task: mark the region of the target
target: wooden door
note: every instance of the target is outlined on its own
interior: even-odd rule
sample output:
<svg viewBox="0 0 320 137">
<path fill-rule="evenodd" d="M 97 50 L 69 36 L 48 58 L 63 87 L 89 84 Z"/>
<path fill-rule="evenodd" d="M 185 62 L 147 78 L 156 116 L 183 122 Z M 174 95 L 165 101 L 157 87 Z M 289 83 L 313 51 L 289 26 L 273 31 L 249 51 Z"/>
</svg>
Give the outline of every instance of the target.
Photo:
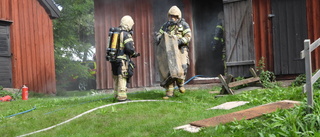
<svg viewBox="0 0 320 137">
<path fill-rule="evenodd" d="M 10 41 L 10 37 L 9 26 L 0 22 L 0 86 L 8 88 L 11 88 L 12 86 L 12 71 L 11 58 Z"/>
<path fill-rule="evenodd" d="M 300 59 L 300 52 L 304 47 L 303 41 L 307 38 L 307 33 L 306 0 L 271 0 L 271 4 L 272 12 L 269 16 L 272 20 L 273 32 L 273 42 L 274 64 L 274 72 L 276 75 L 299 74 L 304 73 L 304 60 Z"/>
<path fill-rule="evenodd" d="M 253 29 L 252 6 L 252 0 L 223 0 L 224 4 L 225 31 L 226 43 L 226 58 L 227 74 L 231 74 L 235 77 L 241 76 L 243 77 L 247 77 L 251 76 L 249 69 L 255 66 L 255 59 L 253 35 Z"/>
</svg>

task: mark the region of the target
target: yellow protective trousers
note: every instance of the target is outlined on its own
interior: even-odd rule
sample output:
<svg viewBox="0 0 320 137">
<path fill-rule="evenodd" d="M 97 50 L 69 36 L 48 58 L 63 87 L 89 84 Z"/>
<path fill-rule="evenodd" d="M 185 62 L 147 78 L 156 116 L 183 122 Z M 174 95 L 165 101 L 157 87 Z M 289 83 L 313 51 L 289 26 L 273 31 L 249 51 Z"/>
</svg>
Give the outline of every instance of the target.
<svg viewBox="0 0 320 137">
<path fill-rule="evenodd" d="M 119 76 L 114 75 L 113 77 L 114 83 L 114 93 L 115 97 L 119 100 L 126 100 L 127 98 L 127 86 L 126 88 L 127 83 L 127 79 L 122 76 L 123 75 L 117 75 Z"/>
<path fill-rule="evenodd" d="M 113 75 L 114 89 L 114 93 L 115 97 L 119 100 L 126 100 L 127 98 L 127 72 L 128 66 L 126 61 L 124 60 L 122 60 L 123 66 L 122 64 L 121 70 L 122 74 L 118 75 Z"/>
<path fill-rule="evenodd" d="M 176 84 L 179 88 L 184 86 L 185 79 L 187 71 L 187 70 L 189 63 L 188 49 L 187 48 L 183 48 L 179 51 L 181 51 L 181 64 L 183 65 L 184 73 L 184 77 L 180 79 L 181 78 L 174 78 L 171 82 L 170 84 L 169 82 L 167 87 L 165 87 L 166 91 L 166 95 L 169 96 L 173 96 L 174 92 L 174 88 Z"/>
</svg>

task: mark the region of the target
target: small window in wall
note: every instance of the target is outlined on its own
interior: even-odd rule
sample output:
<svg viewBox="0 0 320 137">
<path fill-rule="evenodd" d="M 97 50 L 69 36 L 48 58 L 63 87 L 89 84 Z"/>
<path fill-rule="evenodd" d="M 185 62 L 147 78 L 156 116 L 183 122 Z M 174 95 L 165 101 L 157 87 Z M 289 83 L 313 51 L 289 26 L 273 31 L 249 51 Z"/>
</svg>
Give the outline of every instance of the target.
<svg viewBox="0 0 320 137">
<path fill-rule="evenodd" d="M 12 86 L 12 68 L 11 57 L 10 38 L 10 26 L 11 22 L 7 21 L 1 21 L 0 19 L 0 86 L 8 88 L 11 88 Z"/>
</svg>

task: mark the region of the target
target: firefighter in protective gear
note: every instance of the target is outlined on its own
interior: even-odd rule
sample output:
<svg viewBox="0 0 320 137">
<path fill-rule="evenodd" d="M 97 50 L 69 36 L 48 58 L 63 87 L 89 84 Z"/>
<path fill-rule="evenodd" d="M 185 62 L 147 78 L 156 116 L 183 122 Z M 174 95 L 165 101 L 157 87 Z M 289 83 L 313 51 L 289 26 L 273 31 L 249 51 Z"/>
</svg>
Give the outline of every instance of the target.
<svg viewBox="0 0 320 137">
<path fill-rule="evenodd" d="M 189 49 L 189 43 L 191 39 L 191 30 L 188 23 L 182 18 L 182 14 L 180 10 L 177 6 L 173 6 L 169 9 L 168 14 L 168 21 L 162 26 L 157 34 L 156 39 L 156 43 L 159 43 L 162 35 L 165 32 L 169 34 L 169 35 L 173 35 L 178 37 L 178 43 L 181 54 L 182 54 L 181 59 L 182 63 L 182 67 L 184 71 L 184 78 L 180 79 L 181 78 L 176 78 L 171 81 L 169 84 L 168 82 L 164 88 L 166 89 L 166 96 L 162 98 L 167 99 L 168 99 L 173 96 L 174 89 L 175 83 L 179 88 L 180 93 L 185 93 L 184 83 L 185 81 L 185 76 L 186 76 L 189 63 L 188 51 Z"/>
<path fill-rule="evenodd" d="M 223 20 L 224 22 L 223 17 L 223 12 L 220 12 L 218 15 L 218 22 L 215 29 L 213 41 L 212 43 L 213 47 L 212 46 L 213 50 L 213 51 L 220 47 L 224 47 L 225 43 L 224 38 L 224 33 Z"/>
<path fill-rule="evenodd" d="M 222 49 L 222 59 L 224 63 L 224 68 L 225 74 L 227 73 L 226 64 L 225 57 L 226 59 L 226 51 L 225 42 L 225 38 L 224 25 L 223 27 L 224 21 L 224 17 L 223 12 L 220 12 L 218 15 L 218 20 L 215 30 L 213 40 L 211 44 L 212 44 L 212 48 L 214 52 L 218 49 Z"/>
<path fill-rule="evenodd" d="M 130 99 L 127 99 L 127 82 L 133 74 L 133 71 L 134 65 L 131 59 L 131 58 L 139 56 L 140 54 L 135 52 L 134 42 L 132 36 L 132 28 L 134 24 L 134 22 L 131 16 L 127 15 L 123 16 L 120 22 L 120 26 L 119 27 L 121 31 L 119 41 L 118 50 L 116 54 L 116 60 L 111 62 L 112 70 L 113 73 L 114 91 L 115 98 L 120 102 L 125 101 L 130 101 Z"/>
</svg>

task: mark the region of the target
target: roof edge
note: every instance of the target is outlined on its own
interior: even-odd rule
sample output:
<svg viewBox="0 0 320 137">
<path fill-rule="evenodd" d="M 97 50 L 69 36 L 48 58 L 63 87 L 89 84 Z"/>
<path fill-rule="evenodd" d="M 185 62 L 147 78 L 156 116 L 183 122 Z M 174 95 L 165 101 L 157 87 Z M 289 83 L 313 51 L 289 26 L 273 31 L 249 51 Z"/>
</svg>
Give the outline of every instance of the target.
<svg viewBox="0 0 320 137">
<path fill-rule="evenodd" d="M 60 11 L 53 1 L 51 0 L 38 0 L 41 5 L 43 6 L 50 17 L 51 19 L 55 19 L 60 17 Z"/>
</svg>

